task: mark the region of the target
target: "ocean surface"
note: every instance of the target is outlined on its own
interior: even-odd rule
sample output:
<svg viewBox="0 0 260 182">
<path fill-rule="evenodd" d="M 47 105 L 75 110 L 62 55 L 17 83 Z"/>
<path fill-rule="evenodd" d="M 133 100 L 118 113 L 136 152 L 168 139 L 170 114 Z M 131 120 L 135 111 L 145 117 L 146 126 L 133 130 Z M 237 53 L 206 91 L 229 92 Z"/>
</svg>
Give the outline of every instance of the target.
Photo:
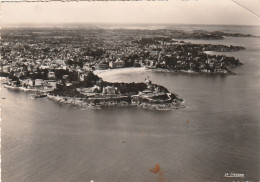
<svg viewBox="0 0 260 182">
<path fill-rule="evenodd" d="M 132 107 L 120 108 L 116 107 L 99 110 L 85 110 L 65 104 L 56 103 L 45 98 L 32 100 L 29 93 L 8 90 L 2 87 L 1 95 L 7 99 L 1 99 L 2 115 L 1 131 L 2 135 L 2 182 L 88 182 L 92 180 L 96 182 L 159 182 L 158 174 L 151 173 L 149 169 L 154 167 L 158 163 L 163 173 L 163 177 L 166 182 L 239 181 L 260 181 L 260 38 L 227 38 L 223 40 L 200 41 L 187 40 L 191 42 L 233 45 L 245 46 L 246 50 L 224 53 L 238 58 L 244 65 L 234 69 L 237 75 L 172 73 L 145 71 L 133 73 L 121 73 L 108 76 L 103 80 L 122 82 L 142 82 L 147 75 L 155 83 L 163 85 L 173 92 L 185 99 L 186 108 L 170 111 L 162 111 L 148 110 Z M 244 174 L 246 178 L 224 178 L 225 173 L 239 173 Z M 234 30 L 244 31 L 248 29 L 249 34 L 252 29 L 243 27 Z M 215 27 L 209 27 L 210 31 Z"/>
</svg>

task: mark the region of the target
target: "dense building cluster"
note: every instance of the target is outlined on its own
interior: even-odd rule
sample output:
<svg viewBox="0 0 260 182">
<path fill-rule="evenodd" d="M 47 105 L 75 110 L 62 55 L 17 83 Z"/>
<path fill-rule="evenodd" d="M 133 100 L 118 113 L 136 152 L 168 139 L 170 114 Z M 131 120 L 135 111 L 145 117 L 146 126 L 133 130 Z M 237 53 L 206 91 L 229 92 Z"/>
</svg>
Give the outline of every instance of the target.
<svg viewBox="0 0 260 182">
<path fill-rule="evenodd" d="M 241 50 L 244 47 L 234 46 L 215 45 L 203 44 L 193 44 L 174 39 L 171 31 L 164 31 L 160 30 L 151 32 L 144 30 L 114 30 L 92 29 L 18 29 L 6 30 L 2 30 L 1 55 L 0 72 L 2 76 L 8 76 L 10 79 L 10 85 L 18 85 L 32 89 L 40 89 L 48 91 L 61 90 L 68 87 L 78 88 L 91 87 L 98 85 L 100 79 L 91 71 L 101 69 L 112 69 L 128 67 L 139 67 L 143 66 L 150 69 L 162 69 L 176 71 L 210 72 L 229 73 L 231 68 L 240 64 L 238 60 L 233 57 L 229 57 L 221 55 L 209 55 L 205 51 L 215 51 L 220 52 Z M 179 36 L 185 35 L 180 32 Z"/>
</svg>

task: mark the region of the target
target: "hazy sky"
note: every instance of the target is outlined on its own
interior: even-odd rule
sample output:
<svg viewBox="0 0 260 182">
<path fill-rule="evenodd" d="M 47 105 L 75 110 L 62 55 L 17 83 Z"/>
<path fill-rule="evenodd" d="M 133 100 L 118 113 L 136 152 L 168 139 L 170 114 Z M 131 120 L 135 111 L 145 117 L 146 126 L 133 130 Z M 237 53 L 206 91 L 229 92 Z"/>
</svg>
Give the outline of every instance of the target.
<svg viewBox="0 0 260 182">
<path fill-rule="evenodd" d="M 38 3 L 34 2 L 13 3 L 7 2 L 1 4 L 2 25 L 11 24 L 44 24 L 67 23 L 148 23 L 166 23 L 189 24 L 219 24 L 252 25 L 260 25 L 260 0 L 170 0 L 168 1 L 135 1 L 121 2 L 117 1 L 103 2 L 92 2 L 42 2 Z"/>
</svg>

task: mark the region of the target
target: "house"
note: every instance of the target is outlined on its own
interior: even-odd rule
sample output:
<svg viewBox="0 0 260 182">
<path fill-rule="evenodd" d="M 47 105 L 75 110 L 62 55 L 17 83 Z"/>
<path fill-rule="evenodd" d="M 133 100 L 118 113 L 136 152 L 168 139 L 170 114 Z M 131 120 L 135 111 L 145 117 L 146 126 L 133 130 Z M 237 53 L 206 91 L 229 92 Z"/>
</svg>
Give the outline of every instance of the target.
<svg viewBox="0 0 260 182">
<path fill-rule="evenodd" d="M 119 59 L 116 60 L 115 63 L 114 63 L 116 68 L 121 68 L 125 67 L 125 62 L 119 58 Z"/>
<path fill-rule="evenodd" d="M 30 79 L 28 79 L 28 85 L 32 87 L 34 86 L 34 81 Z"/>
<path fill-rule="evenodd" d="M 43 70 L 45 69 L 49 69 L 50 67 L 45 65 L 41 65 L 39 68 Z"/>
<path fill-rule="evenodd" d="M 35 79 L 35 86 L 42 86 L 44 83 L 43 79 Z"/>
<path fill-rule="evenodd" d="M 102 94 L 115 95 L 116 91 L 116 88 L 113 86 L 105 86 L 107 87 L 103 87 L 103 91 Z"/>
<path fill-rule="evenodd" d="M 103 63 L 99 63 L 94 67 L 98 70 L 104 70 L 109 68 L 108 65 L 109 64 Z"/>
<path fill-rule="evenodd" d="M 46 91 L 52 91 L 57 88 L 57 82 L 54 80 L 48 80 L 45 82 L 44 89 Z"/>
<path fill-rule="evenodd" d="M 84 81 L 85 79 L 85 74 L 83 73 L 79 73 L 78 77 L 79 79 L 79 81 Z"/>
<path fill-rule="evenodd" d="M 155 61 L 153 60 L 145 60 L 147 66 L 152 66 L 150 67 L 155 66 Z"/>
<path fill-rule="evenodd" d="M 83 65 L 83 69 L 87 71 L 91 71 L 92 70 L 92 66 L 88 63 L 87 63 Z"/>
<path fill-rule="evenodd" d="M 2 67 L 4 68 L 2 69 L 4 73 L 9 73 L 10 71 L 10 66 L 7 65 Z"/>
<path fill-rule="evenodd" d="M 68 75 L 63 75 L 62 77 L 65 81 L 68 77 Z"/>
<path fill-rule="evenodd" d="M 21 80 L 21 85 L 28 87 L 27 86 L 33 87 L 34 85 L 34 81 L 30 79 L 23 79 L 25 80 Z"/>
<path fill-rule="evenodd" d="M 19 78 L 21 76 L 21 72 L 16 72 L 15 71 L 14 76 Z"/>
<path fill-rule="evenodd" d="M 67 82 L 65 83 L 66 87 L 69 87 L 73 85 L 71 82 Z"/>
<path fill-rule="evenodd" d="M 87 88 L 77 89 L 77 92 L 78 90 L 81 94 L 89 96 L 93 96 L 97 95 L 99 90 L 100 90 L 100 87 L 95 85 L 96 86 L 90 87 L 92 88 Z"/>
<path fill-rule="evenodd" d="M 115 65 L 113 61 L 110 61 L 109 64 L 110 69 L 111 68 L 115 68 Z"/>
<path fill-rule="evenodd" d="M 55 73 L 53 71 L 49 71 L 51 72 L 48 72 L 48 78 L 55 78 Z"/>
<path fill-rule="evenodd" d="M 58 88 L 57 87 L 57 82 L 53 80 L 48 80 L 48 85 L 52 87 L 54 89 Z"/>
<path fill-rule="evenodd" d="M 58 59 L 54 61 L 55 64 L 62 65 L 66 65 L 64 60 Z"/>
</svg>

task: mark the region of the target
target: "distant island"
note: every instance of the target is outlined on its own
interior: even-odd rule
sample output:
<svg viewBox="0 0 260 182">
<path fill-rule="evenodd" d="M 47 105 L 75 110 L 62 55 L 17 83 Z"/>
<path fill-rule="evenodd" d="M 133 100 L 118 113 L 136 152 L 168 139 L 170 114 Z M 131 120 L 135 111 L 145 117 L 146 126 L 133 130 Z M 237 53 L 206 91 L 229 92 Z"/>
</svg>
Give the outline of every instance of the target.
<svg viewBox="0 0 260 182">
<path fill-rule="evenodd" d="M 181 39 L 191 39 L 210 40 L 216 40 L 223 39 L 226 37 L 255 37 L 255 36 L 250 34 L 232 33 L 228 33 L 220 31 L 216 31 L 212 32 L 203 30 L 194 30 L 190 32 L 182 30 L 168 29 L 147 30 L 131 29 L 116 29 L 113 31 L 122 33 L 122 32 L 126 33 L 141 34 L 145 34 L 148 36 L 155 36 L 153 35 L 162 36 L 166 36 L 170 38 Z"/>
</svg>

